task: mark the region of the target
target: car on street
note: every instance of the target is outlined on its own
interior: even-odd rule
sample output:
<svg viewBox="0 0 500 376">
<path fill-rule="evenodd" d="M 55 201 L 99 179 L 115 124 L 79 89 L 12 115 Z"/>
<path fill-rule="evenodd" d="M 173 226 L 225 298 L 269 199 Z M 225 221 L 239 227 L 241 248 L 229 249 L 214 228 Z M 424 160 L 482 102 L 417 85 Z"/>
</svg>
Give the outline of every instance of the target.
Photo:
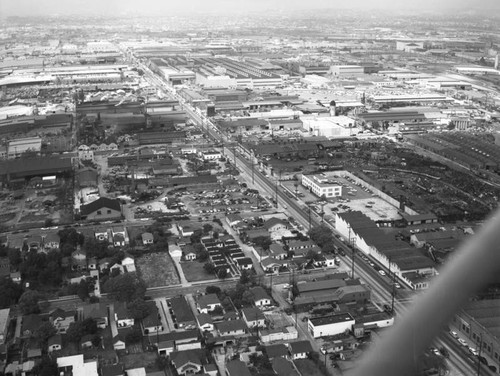
<svg viewBox="0 0 500 376">
<path fill-rule="evenodd" d="M 472 355 L 477 356 L 479 355 L 478 351 L 474 348 L 469 346 L 469 351 Z"/>
<path fill-rule="evenodd" d="M 378 271 L 380 275 L 385 276 L 386 274 L 384 270 L 380 270 Z"/>
<path fill-rule="evenodd" d="M 468 346 L 466 341 L 461 338 L 458 338 L 458 342 L 463 346 L 467 346 L 466 347 Z"/>
<path fill-rule="evenodd" d="M 403 287 L 397 282 L 394 284 L 395 288 L 400 289 Z"/>
<path fill-rule="evenodd" d="M 454 331 L 450 331 L 450 334 L 453 338 L 458 339 L 458 334 Z"/>
</svg>

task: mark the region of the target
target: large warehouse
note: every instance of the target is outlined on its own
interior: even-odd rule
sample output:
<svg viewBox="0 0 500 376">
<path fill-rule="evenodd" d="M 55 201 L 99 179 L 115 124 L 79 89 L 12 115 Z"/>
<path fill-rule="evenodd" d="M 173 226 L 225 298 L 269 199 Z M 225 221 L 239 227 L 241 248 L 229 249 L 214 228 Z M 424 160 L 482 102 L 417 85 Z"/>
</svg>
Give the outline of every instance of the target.
<svg viewBox="0 0 500 376">
<path fill-rule="evenodd" d="M 65 159 L 57 157 L 35 157 L 37 158 L 23 159 L 14 159 L 12 160 L 0 161 L 0 181 L 8 183 L 16 180 L 40 176 L 40 177 L 52 175 L 65 175 L 71 173 L 73 169 L 71 159 L 67 158 Z"/>
</svg>

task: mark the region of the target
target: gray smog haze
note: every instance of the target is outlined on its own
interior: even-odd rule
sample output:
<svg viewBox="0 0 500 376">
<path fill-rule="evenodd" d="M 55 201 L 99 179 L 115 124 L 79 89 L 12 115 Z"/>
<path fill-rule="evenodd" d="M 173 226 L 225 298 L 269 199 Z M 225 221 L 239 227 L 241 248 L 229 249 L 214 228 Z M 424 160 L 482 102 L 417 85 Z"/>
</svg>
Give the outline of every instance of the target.
<svg viewBox="0 0 500 376">
<path fill-rule="evenodd" d="M 417 1 L 397 0 L 341 0 L 0 0 L 0 17 L 12 16 L 61 15 L 79 14 L 84 15 L 144 15 L 154 14 L 158 15 L 194 11 L 199 12 L 214 11 L 221 12 L 254 11 L 275 9 L 282 10 L 298 11 L 307 9 L 324 8 L 359 9 L 401 10 L 410 9 L 418 11 L 439 10 L 459 11 L 470 10 L 500 10 L 500 0 L 421 0 Z"/>
</svg>

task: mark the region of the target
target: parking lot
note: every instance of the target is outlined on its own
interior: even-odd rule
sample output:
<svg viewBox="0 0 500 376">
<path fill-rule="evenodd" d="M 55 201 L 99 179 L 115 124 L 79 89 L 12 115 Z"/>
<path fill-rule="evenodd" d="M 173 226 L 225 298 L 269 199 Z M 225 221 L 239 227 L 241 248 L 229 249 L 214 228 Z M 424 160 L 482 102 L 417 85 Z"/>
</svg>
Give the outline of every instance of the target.
<svg viewBox="0 0 500 376">
<path fill-rule="evenodd" d="M 252 211 L 261 211 L 272 207 L 268 202 L 255 191 L 250 189 L 244 188 L 237 186 L 232 186 L 227 188 L 216 188 L 212 190 L 198 190 L 183 196 L 182 201 L 190 212 L 202 214 L 209 214 L 221 212 Z"/>
</svg>

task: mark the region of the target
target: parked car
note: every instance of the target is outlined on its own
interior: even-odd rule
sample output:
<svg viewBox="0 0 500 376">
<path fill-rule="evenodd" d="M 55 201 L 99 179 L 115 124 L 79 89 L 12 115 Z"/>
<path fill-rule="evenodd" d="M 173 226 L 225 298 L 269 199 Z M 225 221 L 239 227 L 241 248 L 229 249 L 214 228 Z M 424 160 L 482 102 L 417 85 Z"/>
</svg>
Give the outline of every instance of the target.
<svg viewBox="0 0 500 376">
<path fill-rule="evenodd" d="M 453 338 L 458 339 L 458 334 L 454 331 L 450 331 L 450 334 Z"/>
<path fill-rule="evenodd" d="M 378 271 L 380 275 L 385 276 L 386 274 L 384 270 L 380 270 Z"/>
<path fill-rule="evenodd" d="M 458 338 L 458 342 L 463 346 L 466 346 L 467 348 L 468 345 L 466 341 L 461 338 Z"/>
</svg>

